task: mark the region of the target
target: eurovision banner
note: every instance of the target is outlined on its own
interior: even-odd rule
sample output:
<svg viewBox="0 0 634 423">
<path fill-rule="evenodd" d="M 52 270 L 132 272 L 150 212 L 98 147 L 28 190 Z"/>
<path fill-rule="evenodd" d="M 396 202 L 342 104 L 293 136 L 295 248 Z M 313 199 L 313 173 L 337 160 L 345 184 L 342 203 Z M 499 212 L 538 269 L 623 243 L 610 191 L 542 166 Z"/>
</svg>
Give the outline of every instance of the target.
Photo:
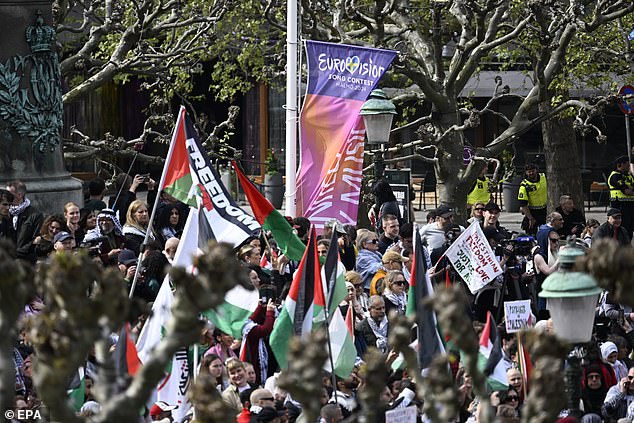
<svg viewBox="0 0 634 423">
<path fill-rule="evenodd" d="M 323 229 L 324 223 L 335 217 L 344 224 L 356 224 L 362 177 L 365 129 L 359 112 L 363 104 L 395 57 L 396 51 L 364 48 L 356 46 L 310 41 L 305 42 L 308 61 L 308 87 L 300 117 L 300 140 L 301 162 L 297 180 L 297 215 L 305 216 L 313 222 L 319 234 Z"/>
<path fill-rule="evenodd" d="M 493 252 L 477 221 L 471 224 L 452 244 L 446 251 L 445 255 L 450 261 L 457 272 L 462 278 L 468 286 L 471 293 L 475 293 L 503 272 Z"/>
</svg>

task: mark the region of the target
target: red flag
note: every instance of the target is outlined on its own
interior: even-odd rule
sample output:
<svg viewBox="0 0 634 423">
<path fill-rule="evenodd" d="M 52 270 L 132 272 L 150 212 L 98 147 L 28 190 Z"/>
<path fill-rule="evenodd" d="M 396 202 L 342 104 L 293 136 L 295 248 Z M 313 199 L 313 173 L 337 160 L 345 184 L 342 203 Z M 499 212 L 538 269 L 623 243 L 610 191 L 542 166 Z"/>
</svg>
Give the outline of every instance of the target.
<svg viewBox="0 0 634 423">
<path fill-rule="evenodd" d="M 520 334 L 518 331 L 518 363 L 520 372 L 522 375 L 523 383 L 522 390 L 523 398 L 527 397 L 529 390 L 529 381 L 532 371 L 532 363 L 528 352 L 526 348 L 522 343 Z"/>
<path fill-rule="evenodd" d="M 352 339 L 354 343 L 354 318 L 353 307 L 352 303 L 349 303 L 349 306 L 347 311 L 345 320 L 346 326 L 352 338 Z"/>
</svg>

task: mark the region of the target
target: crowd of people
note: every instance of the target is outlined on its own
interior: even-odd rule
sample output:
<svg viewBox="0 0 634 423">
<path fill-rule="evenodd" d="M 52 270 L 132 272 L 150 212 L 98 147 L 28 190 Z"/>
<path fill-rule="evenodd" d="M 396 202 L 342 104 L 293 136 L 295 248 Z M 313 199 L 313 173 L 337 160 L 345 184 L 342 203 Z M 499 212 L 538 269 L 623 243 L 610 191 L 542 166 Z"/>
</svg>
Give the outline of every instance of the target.
<svg viewBox="0 0 634 423">
<path fill-rule="evenodd" d="M 387 410 L 421 404 L 412 375 L 397 360 L 398 355 L 389 344 L 390 325 L 388 314 L 406 314 L 412 265 L 415 229 L 425 245 L 426 270 L 434 285 L 456 284 L 463 287 L 470 301 L 467 312 L 479 337 L 489 313 L 496 319 L 502 343 L 503 361 L 508 377 L 506 390 L 492 389 L 488 398 L 475 397 L 471 379 L 460 358 L 460 351 L 448 350 L 460 411 L 454 422 L 476 422 L 482 407 L 492 407 L 502 421 L 519 422 L 528 389 L 518 368 L 516 335 L 505 331 L 503 308 L 504 301 L 531 299 L 532 324 L 546 332 L 553 332 L 547 306 L 537 295 L 545 278 L 559 269 L 558 253 L 571 234 L 587 250 L 597 238 L 611 238 L 628 245 L 632 233 L 622 225 L 623 212 L 614 206 L 607 211 L 605 224 L 592 219 L 585 221 L 569 196 L 562 196 L 558 210 L 546 215 L 540 205 L 544 198 L 529 199 L 545 183 L 544 176 L 528 165 L 527 182 L 519 190 L 525 217 L 523 225 L 534 237 L 513 233 L 499 224 L 500 207 L 488 197 L 471 196 L 469 223 L 479 224 L 504 272 L 478 292 L 470 292 L 444 253 L 466 228 L 458 224 L 453 209 L 443 204 L 426 215 L 426 222 L 417 226 L 403 220 L 395 197 L 386 181 L 380 181 L 372 188 L 376 201 L 369 213 L 373 227 L 361 228 L 332 220 L 327 222 L 316 246 L 321 261 L 335 247 L 344 266 L 347 296 L 339 306 L 344 317 L 351 308 L 357 357 L 353 372 L 346 378 L 334 377 L 324 371 L 321 422 L 335 423 L 361 412 L 357 395 L 367 386 L 362 371 L 364 353 L 370 348 L 379 349 L 391 371 L 381 397 Z M 68 202 L 59 214 L 45 216 L 30 204 L 25 184 L 14 180 L 0 193 L 0 235 L 15 242 L 17 257 L 31 264 L 46 260 L 52 255 L 83 251 L 93 257 L 96 265 L 117 267 L 129 290 L 136 273 L 138 277 L 133 296 L 152 303 L 174 257 L 189 208 L 163 192 L 156 194 L 154 181 L 146 175 L 121 176 L 108 205 L 104 202 L 105 184 L 100 178 L 89 182 L 89 195 L 83 206 Z M 303 422 L 302 406 L 277 384 L 280 370 L 268 340 L 288 292 L 298 263 L 284 257 L 271 233 L 262 233 L 259 238 L 250 238 L 234 252 L 262 300 L 243 326 L 239 339 L 208 323 L 201 339 L 197 374 L 211 377 L 224 403 L 235 412 L 237 422 Z M 583 367 L 581 422 L 608 422 L 634 417 L 634 368 L 630 355 L 634 344 L 633 309 L 614 302 L 606 291 L 597 307 L 594 338 L 589 347 L 589 364 Z M 29 342 L 27 322 L 21 328 L 14 351 L 16 374 L 16 409 L 41 406 L 31 378 L 31 365 L 35 352 Z M 93 396 L 97 365 L 93 355 L 86 360 L 86 388 L 78 412 L 86 417 L 100 412 L 100 405 Z M 147 406 L 138 421 L 172 421 L 175 405 L 159 401 Z M 312 223 L 304 217 L 286 218 L 296 234 L 306 244 Z M 45 309 L 47 299 L 36 297 L 25 308 L 24 321 Z M 147 316 L 141 315 L 132 325 L 133 335 L 139 333 Z M 157 201 L 157 217 L 148 235 L 150 212 Z M 148 188 L 147 203 L 136 196 L 142 184 Z M 563 410 L 561 419 L 572 419 Z M 113 349 L 117 340 L 113 333 Z M 149 242 L 142 248 L 147 235 Z"/>
</svg>

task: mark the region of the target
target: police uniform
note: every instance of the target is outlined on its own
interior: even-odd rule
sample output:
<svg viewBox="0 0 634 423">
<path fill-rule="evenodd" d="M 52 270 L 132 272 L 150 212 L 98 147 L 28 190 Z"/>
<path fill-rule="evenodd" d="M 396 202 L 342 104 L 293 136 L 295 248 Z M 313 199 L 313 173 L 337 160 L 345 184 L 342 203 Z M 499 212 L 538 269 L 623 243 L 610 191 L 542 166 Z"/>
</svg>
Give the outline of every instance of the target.
<svg viewBox="0 0 634 423">
<path fill-rule="evenodd" d="M 634 190 L 634 177 L 629 171 L 623 172 L 614 169 L 611 173 L 608 179 L 608 185 L 610 192 L 610 206 L 621 210 L 622 216 L 622 226 L 625 227 L 628 232 L 628 236 L 631 236 L 634 229 L 634 196 L 625 194 L 623 191 L 627 189 Z"/>
<path fill-rule="evenodd" d="M 536 222 L 535 226 L 529 229 L 529 220 L 525 215 L 521 226 L 523 230 L 533 235 L 536 234 L 538 227 L 546 223 L 547 207 L 547 183 L 545 175 L 539 172 L 539 178 L 535 182 L 525 179 L 521 182 L 518 194 L 518 199 L 521 206 L 528 206 L 529 209 Z"/>
<path fill-rule="evenodd" d="M 491 194 L 489 190 L 490 180 L 487 176 L 483 178 L 478 177 L 472 189 L 469 193 L 467 199 L 467 204 L 473 205 L 477 203 L 481 203 L 486 204 L 490 202 L 491 198 Z"/>
</svg>

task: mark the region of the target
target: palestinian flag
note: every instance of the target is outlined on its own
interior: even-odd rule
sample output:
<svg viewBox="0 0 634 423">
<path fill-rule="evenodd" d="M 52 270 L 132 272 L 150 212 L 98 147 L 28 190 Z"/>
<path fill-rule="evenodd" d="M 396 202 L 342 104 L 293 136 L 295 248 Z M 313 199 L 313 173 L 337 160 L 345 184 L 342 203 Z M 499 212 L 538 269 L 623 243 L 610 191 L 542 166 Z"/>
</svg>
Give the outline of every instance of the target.
<svg viewBox="0 0 634 423">
<path fill-rule="evenodd" d="M 427 273 L 428 263 L 428 255 L 422 243 L 417 227 L 414 227 L 414 250 L 412 267 L 410 279 L 406 312 L 407 316 L 416 315 L 419 364 L 423 370 L 429 366 L 436 355 L 445 353 L 445 348 L 438 330 L 438 325 L 435 312 L 431 307 L 424 305 L 422 300 L 428 298 L 433 294 L 433 290 L 429 276 Z"/>
<path fill-rule="evenodd" d="M 239 168 L 236 162 L 232 161 L 233 166 L 239 179 L 241 185 L 249 202 L 256 220 L 261 224 L 263 229 L 271 232 L 285 256 L 292 260 L 298 261 L 302 259 L 306 247 L 294 232 L 290 224 L 270 203 L 248 179 Z"/>
<path fill-rule="evenodd" d="M 136 348 L 136 346 L 130 335 L 130 324 L 126 323 L 120 332 L 118 340 L 115 346 L 114 357 L 116 372 L 118 376 L 134 376 L 139 369 L 141 364 Z"/>
<path fill-rule="evenodd" d="M 519 370 L 522 376 L 523 383 L 522 386 L 522 397 L 526 399 L 529 391 L 529 381 L 532 371 L 533 365 L 529 354 L 521 339 L 520 331 L 517 335 L 518 339 L 518 358 Z"/>
<path fill-rule="evenodd" d="M 287 354 L 289 341 L 294 336 L 304 336 L 312 331 L 313 317 L 322 315 L 325 303 L 320 274 L 320 269 L 316 246 L 316 233 L 313 226 L 308 244 L 295 275 L 288 294 L 284 303 L 284 307 L 275 322 L 274 327 L 269 339 L 269 344 L 282 370 L 288 368 Z"/>
<path fill-rule="evenodd" d="M 71 380 L 67 389 L 67 393 L 70 406 L 78 413 L 85 401 L 85 370 L 83 366 L 82 366 L 77 369 Z"/>
<path fill-rule="evenodd" d="M 195 189 L 190 172 L 189 157 L 186 144 L 186 132 L 185 128 L 186 110 L 182 106 L 179 111 L 177 120 L 168 151 L 162 176 L 159 185 L 159 191 L 163 190 L 167 193 L 180 201 L 193 207 L 198 206 L 195 196 Z"/>
<path fill-rule="evenodd" d="M 503 354 L 501 344 L 501 339 L 498 333 L 496 324 L 490 312 L 488 312 L 486 324 L 480 338 L 479 357 L 478 367 L 488 379 L 487 380 L 488 389 L 492 391 L 508 389 L 508 384 L 506 370 L 503 359 Z"/>
<path fill-rule="evenodd" d="M 356 358 L 356 350 L 353 339 L 352 330 L 347 324 L 338 305 L 347 297 L 347 290 L 345 284 L 345 268 L 340 259 L 339 254 L 337 232 L 333 231 L 332 239 L 321 274 L 328 313 L 329 326 L 329 337 L 335 375 L 344 378 L 349 376 L 353 369 Z M 332 372 L 330 360 L 324 366 L 325 370 Z M 350 315 L 353 307 L 351 303 L 348 308 L 348 314 Z"/>
<path fill-rule="evenodd" d="M 181 107 L 159 185 L 159 190 L 163 190 L 180 201 L 193 207 L 199 209 L 199 232 L 204 233 L 206 238 L 228 243 L 237 246 L 243 243 L 247 238 L 258 236 L 260 229 L 259 223 L 252 217 L 239 208 L 227 190 L 223 185 L 217 172 L 210 162 L 203 148 L 193 124 L 187 115 L 184 107 Z"/>
</svg>

